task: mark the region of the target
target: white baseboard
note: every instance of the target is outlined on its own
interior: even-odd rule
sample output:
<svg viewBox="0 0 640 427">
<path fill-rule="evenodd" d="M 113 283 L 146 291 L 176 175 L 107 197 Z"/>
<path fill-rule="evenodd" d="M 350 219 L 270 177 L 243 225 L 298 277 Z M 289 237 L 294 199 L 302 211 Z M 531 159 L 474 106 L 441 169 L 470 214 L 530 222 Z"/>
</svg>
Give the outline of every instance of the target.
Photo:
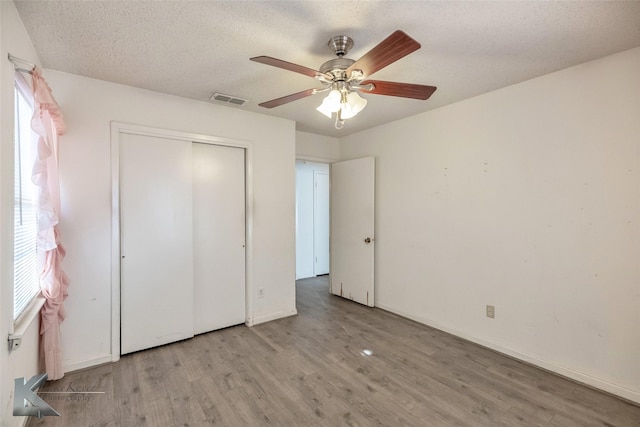
<svg viewBox="0 0 640 427">
<path fill-rule="evenodd" d="M 66 364 L 63 367 L 65 373 L 71 372 L 83 369 L 92 367 L 103 364 L 112 362 L 113 359 L 111 354 L 101 356 L 83 361 Z"/>
<path fill-rule="evenodd" d="M 76 371 L 83 369 L 88 368 L 107 363 L 116 362 L 119 358 L 109 354 L 104 355 L 87 360 L 65 364 L 63 367 L 65 373 Z M 273 313 L 267 315 L 254 317 L 251 321 L 247 321 L 247 326 L 251 326 L 294 315 L 297 315 L 297 310 L 295 309 Z"/>
<path fill-rule="evenodd" d="M 592 387 L 596 388 L 630 401 L 640 404 L 640 391 L 632 390 L 566 367 L 555 364 L 551 362 L 510 349 L 502 346 L 443 326 L 429 319 L 422 317 L 414 316 L 384 304 L 376 303 L 376 307 L 437 329 L 464 339 L 498 352 L 555 373 Z"/>
<path fill-rule="evenodd" d="M 297 311 L 294 307 L 294 309 L 287 311 L 282 311 L 261 316 L 254 317 L 252 323 L 248 326 L 253 326 L 258 324 L 265 323 L 270 321 L 295 315 L 297 315 Z"/>
</svg>

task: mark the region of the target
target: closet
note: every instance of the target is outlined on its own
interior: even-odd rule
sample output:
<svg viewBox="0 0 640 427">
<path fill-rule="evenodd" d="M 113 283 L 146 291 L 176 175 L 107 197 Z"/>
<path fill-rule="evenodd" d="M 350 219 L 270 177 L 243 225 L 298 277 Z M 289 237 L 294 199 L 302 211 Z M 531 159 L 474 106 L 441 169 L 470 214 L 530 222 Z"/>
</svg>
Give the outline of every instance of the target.
<svg viewBox="0 0 640 427">
<path fill-rule="evenodd" d="M 120 133 L 119 141 L 120 249 L 120 283 L 121 355 L 188 338 L 198 334 L 242 323 L 245 319 L 245 150 L 241 148 L 131 133 Z"/>
</svg>

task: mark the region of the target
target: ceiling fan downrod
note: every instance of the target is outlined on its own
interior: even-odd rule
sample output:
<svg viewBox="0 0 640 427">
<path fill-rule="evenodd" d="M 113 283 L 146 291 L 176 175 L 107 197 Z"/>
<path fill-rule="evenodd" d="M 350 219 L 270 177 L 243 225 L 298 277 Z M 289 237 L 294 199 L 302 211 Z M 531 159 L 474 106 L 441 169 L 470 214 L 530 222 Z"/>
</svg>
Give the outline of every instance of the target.
<svg viewBox="0 0 640 427">
<path fill-rule="evenodd" d="M 328 42 L 328 46 L 333 53 L 339 57 L 342 57 L 347 54 L 349 50 L 353 47 L 353 41 L 350 37 L 341 35 L 342 36 L 336 36 L 331 38 Z"/>
</svg>

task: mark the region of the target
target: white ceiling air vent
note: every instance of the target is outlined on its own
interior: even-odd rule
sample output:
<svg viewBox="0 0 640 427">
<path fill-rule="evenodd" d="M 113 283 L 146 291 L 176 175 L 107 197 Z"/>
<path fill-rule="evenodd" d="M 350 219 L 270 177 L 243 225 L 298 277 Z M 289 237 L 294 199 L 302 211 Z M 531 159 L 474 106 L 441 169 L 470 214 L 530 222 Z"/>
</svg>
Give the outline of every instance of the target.
<svg viewBox="0 0 640 427">
<path fill-rule="evenodd" d="M 213 101 L 240 106 L 242 106 L 248 102 L 248 100 L 232 96 L 219 93 L 214 93 L 209 99 Z"/>
</svg>

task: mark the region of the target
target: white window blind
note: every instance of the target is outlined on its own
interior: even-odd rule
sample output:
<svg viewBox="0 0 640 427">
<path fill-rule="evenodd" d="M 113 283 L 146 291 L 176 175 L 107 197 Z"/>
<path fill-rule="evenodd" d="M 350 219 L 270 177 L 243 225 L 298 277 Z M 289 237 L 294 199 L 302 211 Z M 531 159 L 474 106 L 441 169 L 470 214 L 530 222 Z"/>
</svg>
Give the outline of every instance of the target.
<svg viewBox="0 0 640 427">
<path fill-rule="evenodd" d="M 14 321 L 18 318 L 31 301 L 40 292 L 39 279 L 37 245 L 38 218 L 37 213 L 37 189 L 31 180 L 34 159 L 33 132 L 30 126 L 33 110 L 25 95 L 16 85 L 15 94 L 15 127 L 14 131 L 15 145 L 14 180 Z"/>
</svg>

